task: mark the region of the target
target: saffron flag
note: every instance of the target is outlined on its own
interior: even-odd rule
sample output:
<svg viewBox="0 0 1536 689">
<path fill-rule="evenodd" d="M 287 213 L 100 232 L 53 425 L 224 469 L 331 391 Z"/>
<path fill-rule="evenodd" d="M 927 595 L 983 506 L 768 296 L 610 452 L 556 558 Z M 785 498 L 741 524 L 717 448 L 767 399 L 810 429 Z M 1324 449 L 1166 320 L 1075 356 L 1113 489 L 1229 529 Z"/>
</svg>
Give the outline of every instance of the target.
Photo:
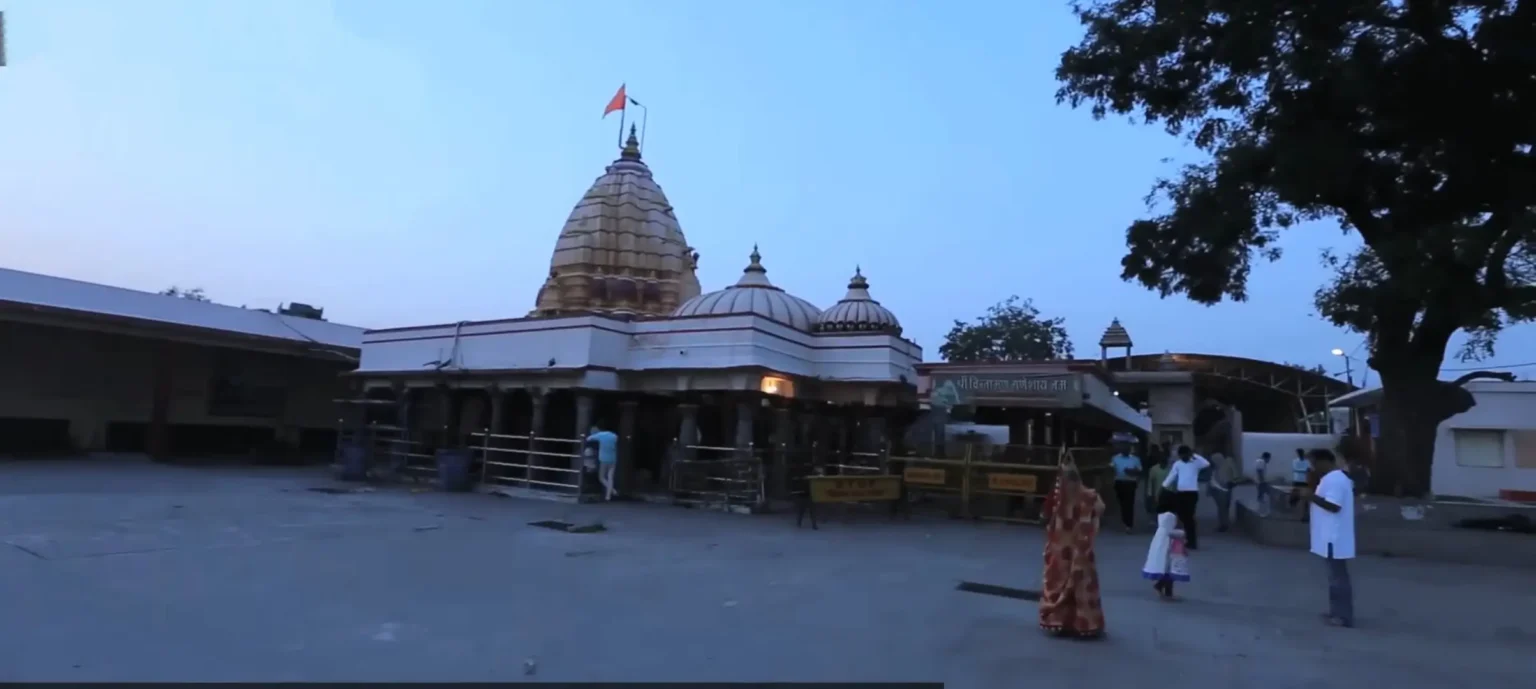
<svg viewBox="0 0 1536 689">
<path fill-rule="evenodd" d="M 625 85 L 621 85 L 614 97 L 610 101 L 603 113 L 604 118 L 612 112 L 625 110 L 627 97 Z"/>
</svg>

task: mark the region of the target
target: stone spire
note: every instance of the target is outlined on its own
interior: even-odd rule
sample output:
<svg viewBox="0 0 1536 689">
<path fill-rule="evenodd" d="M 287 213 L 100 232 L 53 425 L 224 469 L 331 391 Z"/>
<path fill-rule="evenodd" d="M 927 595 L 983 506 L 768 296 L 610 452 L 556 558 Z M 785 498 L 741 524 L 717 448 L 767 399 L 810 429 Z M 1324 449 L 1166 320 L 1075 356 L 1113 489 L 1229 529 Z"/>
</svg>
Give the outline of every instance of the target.
<svg viewBox="0 0 1536 689">
<path fill-rule="evenodd" d="M 701 292 L 695 271 L 699 255 L 688 245 L 671 205 L 642 159 L 636 129 L 632 126 L 619 158 L 612 162 L 576 205 L 560 233 L 550 263 L 550 274 L 537 295 L 533 316 L 553 316 L 585 312 L 664 316 Z"/>
</svg>

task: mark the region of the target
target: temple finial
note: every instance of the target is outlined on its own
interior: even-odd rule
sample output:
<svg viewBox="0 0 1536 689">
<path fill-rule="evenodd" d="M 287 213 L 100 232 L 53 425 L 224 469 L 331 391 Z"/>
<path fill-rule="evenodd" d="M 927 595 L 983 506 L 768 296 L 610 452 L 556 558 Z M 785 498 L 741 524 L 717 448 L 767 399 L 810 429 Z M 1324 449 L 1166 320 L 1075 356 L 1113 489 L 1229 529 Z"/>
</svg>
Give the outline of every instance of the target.
<svg viewBox="0 0 1536 689">
<path fill-rule="evenodd" d="M 631 124 L 630 131 L 627 139 L 621 152 L 621 159 L 640 160 L 640 152 L 639 141 L 637 137 L 635 125 Z"/>
</svg>

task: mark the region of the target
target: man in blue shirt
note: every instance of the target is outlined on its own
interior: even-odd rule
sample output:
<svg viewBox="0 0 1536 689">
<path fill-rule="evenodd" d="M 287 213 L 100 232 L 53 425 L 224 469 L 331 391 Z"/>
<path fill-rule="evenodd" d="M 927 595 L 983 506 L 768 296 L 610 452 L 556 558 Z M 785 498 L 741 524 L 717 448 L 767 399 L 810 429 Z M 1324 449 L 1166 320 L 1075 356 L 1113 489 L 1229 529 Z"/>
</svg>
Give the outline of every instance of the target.
<svg viewBox="0 0 1536 689">
<path fill-rule="evenodd" d="M 1138 481 L 1142 472 L 1141 460 L 1132 453 L 1130 443 L 1121 442 L 1116 445 L 1116 454 L 1112 457 L 1111 464 L 1114 471 L 1114 489 L 1122 521 L 1126 532 L 1131 533 L 1134 527 L 1134 512 Z"/>
<path fill-rule="evenodd" d="M 604 500 L 612 500 L 616 494 L 614 479 L 617 462 L 617 450 L 618 438 L 615 433 L 605 430 L 599 424 L 593 426 L 586 439 L 585 445 L 590 453 L 595 451 L 598 468 L 598 477 L 604 489 Z"/>
</svg>

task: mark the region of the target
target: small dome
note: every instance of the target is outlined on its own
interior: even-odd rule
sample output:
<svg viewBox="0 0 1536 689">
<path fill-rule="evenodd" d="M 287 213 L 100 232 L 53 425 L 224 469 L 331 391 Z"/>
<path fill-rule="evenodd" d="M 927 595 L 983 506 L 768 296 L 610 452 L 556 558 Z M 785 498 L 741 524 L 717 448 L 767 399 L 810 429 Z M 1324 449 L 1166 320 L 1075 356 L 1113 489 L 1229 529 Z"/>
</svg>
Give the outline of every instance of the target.
<svg viewBox="0 0 1536 689">
<path fill-rule="evenodd" d="M 870 297 L 867 281 L 858 267 L 848 286 L 848 291 L 842 300 L 821 314 L 814 327 L 817 332 L 835 333 L 842 332 L 881 332 L 899 336 L 903 330 L 895 314 Z"/>
<path fill-rule="evenodd" d="M 727 288 L 694 297 L 684 303 L 673 312 L 673 317 L 712 316 L 743 314 L 757 315 L 807 332 L 811 331 L 821 312 L 817 307 L 774 286 L 768 279 L 756 246 L 754 247 L 749 264 L 736 284 Z"/>
</svg>

